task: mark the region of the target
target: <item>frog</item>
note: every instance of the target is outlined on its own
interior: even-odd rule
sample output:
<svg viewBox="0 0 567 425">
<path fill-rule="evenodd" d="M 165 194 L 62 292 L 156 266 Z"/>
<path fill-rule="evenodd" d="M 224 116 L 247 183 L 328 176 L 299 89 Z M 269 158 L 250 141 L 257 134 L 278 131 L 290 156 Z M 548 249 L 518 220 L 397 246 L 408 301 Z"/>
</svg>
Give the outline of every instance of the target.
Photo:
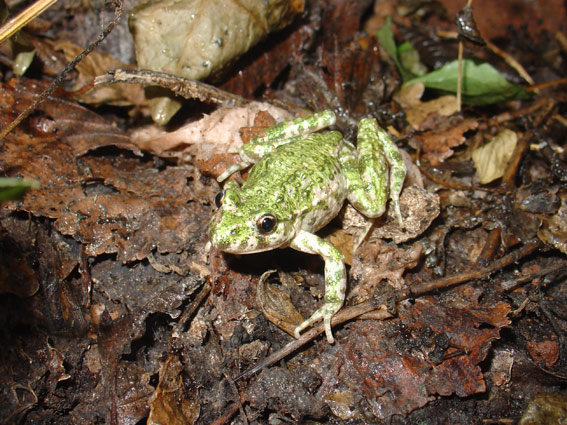
<svg viewBox="0 0 567 425">
<path fill-rule="evenodd" d="M 336 246 L 315 234 L 337 216 L 346 201 L 370 220 L 360 236 L 364 239 L 374 220 L 384 214 L 389 200 L 399 224 L 403 226 L 400 204 L 400 196 L 406 173 L 403 157 L 390 136 L 373 117 L 362 118 L 358 126 L 356 147 L 338 131 L 319 131 L 336 124 L 336 114 L 330 110 L 323 110 L 306 116 L 280 122 L 267 129 L 264 135 L 255 137 L 238 149 L 241 160 L 217 177 L 219 184 L 235 173 L 251 166 L 247 179 L 240 185 L 232 179 L 228 180 L 215 199 L 217 210 L 210 221 L 208 235 L 213 246 L 221 251 L 233 254 L 249 254 L 289 247 L 304 253 L 320 255 L 324 261 L 325 288 L 322 306 L 294 329 L 294 336 L 299 339 L 302 331 L 322 320 L 327 341 L 332 345 L 334 338 L 331 327 L 331 318 L 343 307 L 347 285 L 347 276 L 344 256 Z"/>
</svg>

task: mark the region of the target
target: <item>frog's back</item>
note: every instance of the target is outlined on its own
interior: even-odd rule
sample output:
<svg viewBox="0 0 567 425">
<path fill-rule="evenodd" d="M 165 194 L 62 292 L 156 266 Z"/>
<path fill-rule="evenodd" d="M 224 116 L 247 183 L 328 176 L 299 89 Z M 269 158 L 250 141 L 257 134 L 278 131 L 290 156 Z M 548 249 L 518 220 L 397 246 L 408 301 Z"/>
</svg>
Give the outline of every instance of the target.
<svg viewBox="0 0 567 425">
<path fill-rule="evenodd" d="M 341 147 L 342 135 L 337 131 L 310 135 L 288 144 L 279 146 L 263 158 L 254 166 L 242 187 L 243 195 L 251 202 L 259 203 L 267 210 L 276 211 L 281 218 L 297 221 L 299 227 L 314 231 L 323 226 L 337 214 L 346 197 L 344 177 L 338 158 L 338 153 Z"/>
</svg>

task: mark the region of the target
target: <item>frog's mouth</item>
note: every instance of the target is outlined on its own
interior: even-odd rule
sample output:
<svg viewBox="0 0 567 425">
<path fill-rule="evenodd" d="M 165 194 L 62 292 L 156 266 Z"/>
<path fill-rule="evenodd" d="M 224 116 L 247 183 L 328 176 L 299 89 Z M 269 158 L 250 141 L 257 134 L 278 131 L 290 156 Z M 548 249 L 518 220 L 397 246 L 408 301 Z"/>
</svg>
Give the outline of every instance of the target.
<svg viewBox="0 0 567 425">
<path fill-rule="evenodd" d="M 218 249 L 225 252 L 236 254 L 252 254 L 267 251 L 288 245 L 288 238 L 283 237 L 282 233 L 276 232 L 269 234 L 260 234 L 252 224 L 233 223 L 226 217 L 222 217 L 220 213 L 216 214 L 210 224 L 209 231 L 209 237 L 213 245 Z"/>
</svg>

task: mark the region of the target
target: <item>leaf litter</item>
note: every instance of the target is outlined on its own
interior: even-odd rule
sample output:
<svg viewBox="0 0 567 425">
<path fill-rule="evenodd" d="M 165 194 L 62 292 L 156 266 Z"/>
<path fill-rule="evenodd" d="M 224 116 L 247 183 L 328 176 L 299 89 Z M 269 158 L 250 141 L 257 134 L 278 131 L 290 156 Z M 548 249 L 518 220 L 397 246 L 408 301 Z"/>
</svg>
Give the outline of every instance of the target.
<svg viewBox="0 0 567 425">
<path fill-rule="evenodd" d="M 4 346 L 0 375 L 4 423 L 87 422 L 112 423 L 266 423 L 277 416 L 289 421 L 417 423 L 427 416 L 432 423 L 478 423 L 518 420 L 538 393 L 560 392 L 565 379 L 565 256 L 564 205 L 565 159 L 560 140 L 564 135 L 564 85 L 547 88 L 527 99 L 509 70 L 492 66 L 499 61 L 479 50 L 466 52 L 490 65 L 489 76 L 507 90 L 490 89 L 492 107 L 469 106 L 459 115 L 452 105 L 454 98 L 429 91 L 454 85 L 452 58 L 436 72 L 428 56 L 446 48 L 446 40 L 425 47 L 418 44 L 435 28 L 451 29 L 452 23 L 436 13 L 411 15 L 424 31 L 414 46 L 402 38 L 409 17 L 395 1 L 369 15 L 370 2 L 351 3 L 335 0 L 332 8 L 325 2 L 311 2 L 303 16 L 230 63 L 216 81 L 241 96 L 260 95 L 290 111 L 276 111 L 261 103 L 215 110 L 194 101 L 179 112 L 183 117 L 163 128 L 148 123 L 147 107 L 135 86 L 108 85 L 89 110 L 61 92 L 53 93 L 27 120 L 4 138 L 0 159 L 2 176 L 33 179 L 39 184 L 19 200 L 4 202 L 0 221 L 3 255 L 1 296 Z M 238 158 L 226 151 L 284 117 L 314 108 L 341 110 L 338 126 L 349 139 L 360 116 L 374 114 L 418 164 L 401 198 L 407 229 L 397 229 L 388 213 L 377 223 L 367 242 L 352 254 L 352 233 L 365 224 L 358 219 L 336 220 L 325 232 L 350 258 L 348 305 L 337 315 L 336 345 L 318 339 L 298 351 L 321 331 L 316 329 L 297 342 L 285 333 L 317 306 L 324 292 L 322 259 L 287 250 L 240 257 L 206 251 L 206 231 L 218 185 L 213 179 Z M 565 52 L 543 34 L 509 30 L 519 59 L 540 83 L 564 77 Z M 5 127 L 47 86 L 41 74 L 16 78 L 2 61 L 1 126 Z M 485 141 L 503 131 L 518 134 L 517 148 L 503 148 L 497 177 L 489 183 L 472 165 L 475 151 L 487 150 Z M 118 58 L 94 55 L 67 86 L 73 90 L 121 63 Z M 401 98 L 402 74 L 410 52 L 411 72 L 426 69 L 423 87 Z M 388 55 L 381 55 L 377 34 L 358 35 L 363 19 L 390 26 Z M 75 52 L 81 40 L 72 38 L 54 43 Z M 471 80 L 465 83 L 469 95 L 485 96 Z M 109 99 L 130 104 L 128 111 L 106 103 Z M 280 276 L 260 279 L 260 274 L 275 268 Z M 268 121 L 255 121 L 254 116 L 268 109 Z M 196 85 L 203 98 L 214 92 Z M 466 62 L 466 68 L 477 72 L 477 62 Z M 3 285 L 17 277 L 17 288 Z M 484 11 L 473 3 L 474 15 Z"/>
</svg>

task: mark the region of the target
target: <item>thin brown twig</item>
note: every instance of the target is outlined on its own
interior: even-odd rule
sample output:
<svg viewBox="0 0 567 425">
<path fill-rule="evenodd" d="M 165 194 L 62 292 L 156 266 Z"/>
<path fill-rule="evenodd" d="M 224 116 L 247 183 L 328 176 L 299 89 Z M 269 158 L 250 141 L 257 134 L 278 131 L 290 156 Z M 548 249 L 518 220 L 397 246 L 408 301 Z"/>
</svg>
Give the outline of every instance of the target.
<svg viewBox="0 0 567 425">
<path fill-rule="evenodd" d="M 240 411 L 244 425 L 249 425 L 248 419 L 244 410 L 238 389 L 235 383 L 228 374 L 224 373 L 224 376 L 232 390 L 235 395 L 235 403 L 238 407 Z"/>
<path fill-rule="evenodd" d="M 463 66 L 463 44 L 462 40 L 458 40 L 458 60 L 457 83 L 456 100 L 457 108 L 457 112 L 461 113 L 462 105 L 462 82 L 463 76 L 462 78 Z"/>
<path fill-rule="evenodd" d="M 232 417 L 239 409 L 239 407 L 237 403 L 233 403 L 233 404 L 229 406 L 229 407 L 221 417 L 210 423 L 212 424 L 209 425 L 222 425 L 228 422 Z"/>
<path fill-rule="evenodd" d="M 534 91 L 540 90 L 554 86 L 562 84 L 567 84 L 567 78 L 563 78 L 549 82 L 543 83 L 529 87 L 528 86 L 525 90 L 529 92 Z"/>
<path fill-rule="evenodd" d="M 517 261 L 533 252 L 541 246 L 541 242 L 537 241 L 533 241 L 495 261 L 486 267 L 478 268 L 469 272 L 464 273 L 439 279 L 412 287 L 402 295 L 402 299 L 412 296 L 421 295 L 437 290 L 446 288 L 472 280 L 486 278 L 491 274 Z"/>
<path fill-rule="evenodd" d="M 273 353 L 258 363 L 250 369 L 237 376 L 234 380 L 236 381 L 242 378 L 252 375 L 261 370 L 281 360 L 313 339 L 324 332 L 324 326 L 321 324 L 302 334 L 300 338 L 293 340 L 281 349 Z M 338 325 L 369 312 L 377 309 L 373 302 L 366 301 L 355 306 L 345 308 L 333 317 L 331 321 L 332 326 Z M 381 319 L 386 319 L 393 316 L 384 308 L 379 306 L 378 313 L 383 312 Z"/>
<path fill-rule="evenodd" d="M 140 84 L 144 86 L 157 86 L 169 89 L 175 94 L 187 99 L 198 99 L 204 102 L 242 106 L 249 104 L 251 101 L 235 94 L 230 93 L 208 84 L 197 81 L 161 72 L 155 71 L 136 69 L 115 69 L 102 76 L 96 77 L 94 81 L 75 92 L 71 93 L 73 95 L 81 94 L 100 85 L 119 83 Z"/>
</svg>

